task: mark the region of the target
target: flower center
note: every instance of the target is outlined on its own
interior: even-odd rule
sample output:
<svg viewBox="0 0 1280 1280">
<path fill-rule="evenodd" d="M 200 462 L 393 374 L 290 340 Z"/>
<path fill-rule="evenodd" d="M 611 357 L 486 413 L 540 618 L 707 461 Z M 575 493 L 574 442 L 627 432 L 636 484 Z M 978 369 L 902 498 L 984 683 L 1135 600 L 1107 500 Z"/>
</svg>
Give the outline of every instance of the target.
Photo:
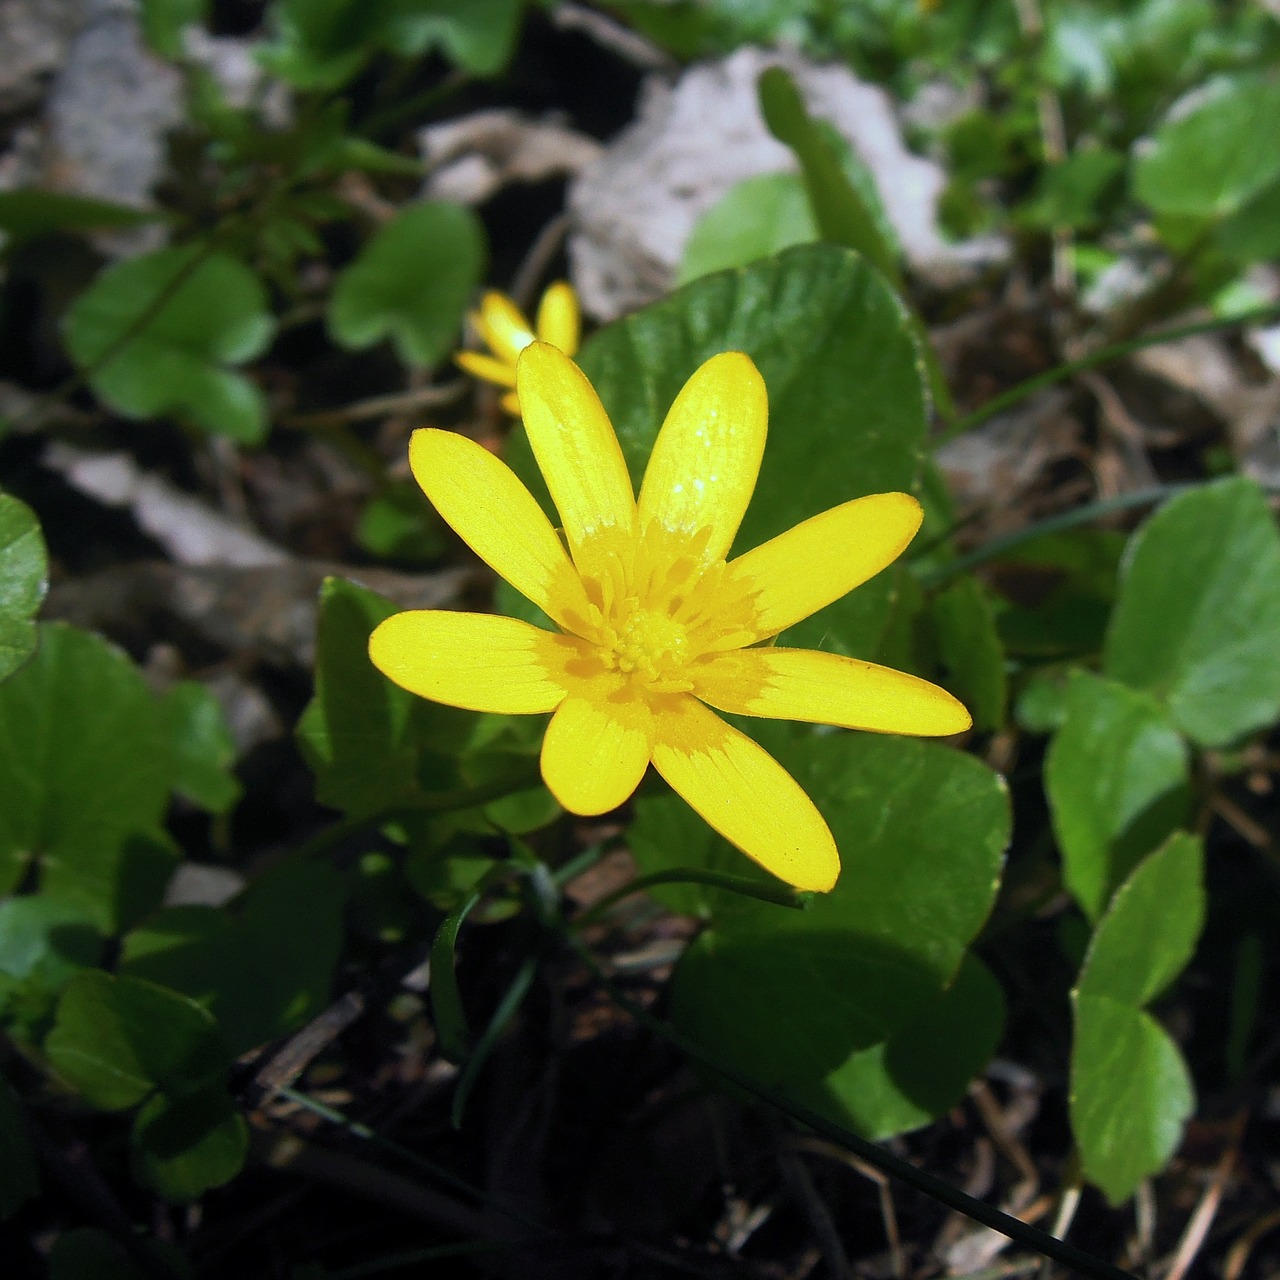
<svg viewBox="0 0 1280 1280">
<path fill-rule="evenodd" d="M 688 639 L 686 628 L 674 618 L 660 611 L 647 608 L 633 598 L 628 598 L 614 611 L 615 617 L 601 636 L 606 664 L 645 684 L 687 683 L 681 681 L 679 673 L 688 653 Z"/>
<path fill-rule="evenodd" d="M 724 561 L 704 561 L 705 535 L 687 535 L 652 523 L 636 538 L 603 529 L 579 550 L 579 568 L 589 604 L 589 617 L 573 620 L 570 629 L 591 644 L 604 669 L 626 676 L 629 687 L 642 696 L 692 691 L 692 666 L 704 656 L 754 643 L 755 610 L 750 590 L 731 576 Z"/>
</svg>

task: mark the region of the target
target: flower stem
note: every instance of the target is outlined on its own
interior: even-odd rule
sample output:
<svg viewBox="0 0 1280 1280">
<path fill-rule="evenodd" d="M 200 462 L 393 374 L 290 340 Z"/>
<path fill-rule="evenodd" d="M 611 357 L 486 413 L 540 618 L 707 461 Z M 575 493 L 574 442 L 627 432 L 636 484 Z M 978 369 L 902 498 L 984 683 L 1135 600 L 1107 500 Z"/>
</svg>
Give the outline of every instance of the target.
<svg viewBox="0 0 1280 1280">
<path fill-rule="evenodd" d="M 596 921 L 619 902 L 630 896 L 661 884 L 684 883 L 701 884 L 793 909 L 804 909 L 812 895 L 785 886 L 766 884 L 749 878 L 695 868 L 674 868 L 641 876 L 604 897 L 581 914 L 573 923 L 574 928 L 581 929 Z"/>
</svg>

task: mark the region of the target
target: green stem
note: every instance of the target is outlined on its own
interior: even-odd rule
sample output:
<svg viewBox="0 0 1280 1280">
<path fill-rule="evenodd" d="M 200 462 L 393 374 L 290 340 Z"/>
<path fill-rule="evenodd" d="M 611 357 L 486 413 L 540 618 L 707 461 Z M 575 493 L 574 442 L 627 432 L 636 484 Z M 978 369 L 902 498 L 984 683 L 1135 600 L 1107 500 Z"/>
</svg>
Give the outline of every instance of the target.
<svg viewBox="0 0 1280 1280">
<path fill-rule="evenodd" d="M 1280 319 L 1280 303 L 1271 305 L 1232 317 L 1215 319 L 1143 335 L 1110 345 L 1044 372 L 1014 386 L 972 412 L 951 423 L 934 438 L 933 445 L 941 445 L 987 421 L 1045 388 L 1069 379 L 1082 372 L 1113 362 L 1141 349 L 1219 330 Z"/>
<path fill-rule="evenodd" d="M 931 589 L 944 585 L 979 565 L 1002 556 L 1015 547 L 1043 536 L 1082 525 L 1116 512 L 1156 504 L 1167 498 L 1201 486 L 1191 483 L 1172 485 L 1159 485 L 1089 503 L 994 539 L 947 563 L 918 571 L 917 578 L 921 585 Z"/>
<path fill-rule="evenodd" d="M 661 884 L 680 883 L 701 884 L 793 909 L 802 909 L 807 905 L 810 895 L 801 893 L 789 887 L 770 885 L 743 877 L 694 868 L 675 868 L 641 876 L 607 895 L 580 915 L 573 923 L 574 929 L 581 929 L 593 923 L 619 902 L 635 894 Z"/>
<path fill-rule="evenodd" d="M 613 1000 L 642 1026 L 676 1048 L 699 1065 L 880 1170 L 947 1206 L 1052 1260 L 1097 1280 L 1136 1280 L 1133 1275 L 957 1189 L 949 1183 L 896 1156 L 889 1151 L 715 1059 L 712 1055 L 632 1000 L 609 979 L 588 947 L 567 930 L 565 938 Z"/>
<path fill-rule="evenodd" d="M 341 1112 L 292 1087 L 279 1089 L 279 1095 L 359 1138 L 396 1156 L 407 1164 L 471 1199 L 495 1210 L 534 1232 L 545 1233 L 547 1228 L 515 1207 L 458 1177 L 448 1169 L 422 1156 L 416 1151 L 380 1134 L 365 1124 L 352 1120 Z"/>
</svg>

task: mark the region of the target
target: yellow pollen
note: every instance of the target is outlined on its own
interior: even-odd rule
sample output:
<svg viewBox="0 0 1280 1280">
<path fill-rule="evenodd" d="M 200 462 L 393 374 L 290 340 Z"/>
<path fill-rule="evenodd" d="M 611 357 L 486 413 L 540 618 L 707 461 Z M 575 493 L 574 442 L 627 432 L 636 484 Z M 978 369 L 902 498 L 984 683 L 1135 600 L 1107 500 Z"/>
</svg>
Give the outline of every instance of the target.
<svg viewBox="0 0 1280 1280">
<path fill-rule="evenodd" d="M 654 522 L 638 536 L 613 529 L 600 529 L 576 554 L 587 602 L 587 616 L 567 618 L 568 629 L 592 644 L 604 669 L 620 673 L 639 696 L 686 692 L 694 689 L 693 664 L 705 656 L 754 642 L 755 606 L 749 586 L 732 580 L 723 561 L 706 562 L 701 553 L 706 541 L 705 531 L 690 533 L 668 529 Z"/>
</svg>

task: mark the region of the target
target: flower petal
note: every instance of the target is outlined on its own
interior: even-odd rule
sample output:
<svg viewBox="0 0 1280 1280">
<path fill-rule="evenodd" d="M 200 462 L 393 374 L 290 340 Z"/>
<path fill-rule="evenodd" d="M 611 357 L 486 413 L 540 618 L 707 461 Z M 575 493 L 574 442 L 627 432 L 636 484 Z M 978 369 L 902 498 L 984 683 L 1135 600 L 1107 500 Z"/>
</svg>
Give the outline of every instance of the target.
<svg viewBox="0 0 1280 1280">
<path fill-rule="evenodd" d="M 729 551 L 755 487 L 767 432 L 768 405 L 765 384 L 751 359 L 739 352 L 726 352 L 708 360 L 689 378 L 668 412 L 653 449 L 639 496 L 639 515 L 642 529 L 653 519 L 670 529 L 691 533 L 704 529 L 710 532 L 704 555 L 707 561 L 723 559 Z"/>
<path fill-rule="evenodd" d="M 500 359 L 511 364 L 515 363 L 520 353 L 534 338 L 534 333 L 526 317 L 509 297 L 492 289 L 483 295 L 478 313 L 472 314 L 471 320 L 483 340 Z"/>
<path fill-rule="evenodd" d="M 545 783 L 563 807 L 576 814 L 595 815 L 615 809 L 629 798 L 645 773 L 649 760 L 649 740 L 645 729 L 648 718 L 647 709 L 640 703 L 629 700 L 620 704 L 602 703 L 571 695 L 561 703 L 549 725 L 542 748 L 541 767 Z"/>
<path fill-rule="evenodd" d="M 799 889 L 825 891 L 833 887 L 839 875 L 839 856 L 829 828 L 803 789 L 765 750 L 689 696 L 673 700 L 670 709 L 658 715 L 652 758 L 656 770 L 714 829 L 773 874 Z"/>
<path fill-rule="evenodd" d="M 515 369 L 513 364 L 482 353 L 469 351 L 458 351 L 454 357 L 455 363 L 465 371 L 480 379 L 505 387 L 515 387 Z"/>
<path fill-rule="evenodd" d="M 919 527 L 923 514 L 918 500 L 904 493 L 883 493 L 856 499 L 818 514 L 730 562 L 730 572 L 751 582 L 758 614 L 756 633 L 759 639 L 772 636 L 836 600 L 880 572 L 903 552 Z"/>
<path fill-rule="evenodd" d="M 441 611 L 410 611 L 390 616 L 373 631 L 368 645 L 372 663 L 398 685 L 421 696 L 466 709 L 503 714 L 545 713 L 557 707 L 566 695 L 564 668 L 574 653 L 571 642 L 519 620 L 497 615 Z"/>
<path fill-rule="evenodd" d="M 538 339 L 554 346 L 570 357 L 575 355 L 579 347 L 581 324 L 578 298 L 572 286 L 565 281 L 557 281 L 548 287 L 541 299 L 536 318 L 535 330 Z"/>
<path fill-rule="evenodd" d="M 537 461 L 562 520 L 571 550 L 576 554 L 584 540 L 601 528 L 614 527 L 631 533 L 635 527 L 635 500 L 625 461 L 610 421 L 588 379 L 566 355 L 547 343 L 535 342 L 524 350 L 517 365 L 517 392 L 527 434 Z"/>
<path fill-rule="evenodd" d="M 876 732 L 945 737 L 968 729 L 973 722 L 967 709 L 947 691 L 923 679 L 886 667 L 822 651 L 757 647 L 720 654 L 702 663 L 695 678 L 695 694 L 721 711 L 771 718 L 806 721 Z"/>
<path fill-rule="evenodd" d="M 579 574 L 544 511 L 510 468 L 478 443 L 457 433 L 428 428 L 416 430 L 410 440 L 409 458 L 414 477 L 441 516 L 481 559 L 558 623 L 565 626 L 571 616 L 583 617 L 588 608 Z"/>
</svg>

